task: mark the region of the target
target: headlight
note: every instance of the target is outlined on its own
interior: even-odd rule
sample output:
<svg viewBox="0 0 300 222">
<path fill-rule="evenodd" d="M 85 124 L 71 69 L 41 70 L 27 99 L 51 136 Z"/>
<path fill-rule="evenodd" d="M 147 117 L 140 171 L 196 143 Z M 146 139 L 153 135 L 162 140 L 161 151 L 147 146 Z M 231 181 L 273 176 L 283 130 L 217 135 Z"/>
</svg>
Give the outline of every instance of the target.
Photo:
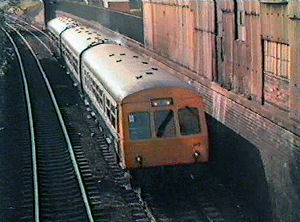
<svg viewBox="0 0 300 222">
<path fill-rule="evenodd" d="M 141 168 L 143 160 L 142 156 L 138 155 L 139 156 L 135 156 L 137 157 L 135 158 L 137 163 L 138 163 Z"/>
<path fill-rule="evenodd" d="M 198 162 L 201 156 L 201 153 L 199 151 L 195 151 L 193 155 L 194 158 L 196 162 Z"/>
</svg>

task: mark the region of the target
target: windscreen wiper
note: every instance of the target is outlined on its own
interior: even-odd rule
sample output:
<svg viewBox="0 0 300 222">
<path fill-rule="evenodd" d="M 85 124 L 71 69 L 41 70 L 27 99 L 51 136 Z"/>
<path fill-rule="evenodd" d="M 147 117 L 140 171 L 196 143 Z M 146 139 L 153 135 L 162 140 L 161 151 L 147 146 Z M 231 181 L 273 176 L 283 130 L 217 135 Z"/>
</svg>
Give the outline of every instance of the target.
<svg viewBox="0 0 300 222">
<path fill-rule="evenodd" d="M 160 125 L 158 128 L 158 130 L 156 136 L 158 137 L 162 137 L 165 131 L 167 124 L 169 123 L 173 116 L 173 111 L 170 110 L 168 114 L 164 120 Z"/>
</svg>

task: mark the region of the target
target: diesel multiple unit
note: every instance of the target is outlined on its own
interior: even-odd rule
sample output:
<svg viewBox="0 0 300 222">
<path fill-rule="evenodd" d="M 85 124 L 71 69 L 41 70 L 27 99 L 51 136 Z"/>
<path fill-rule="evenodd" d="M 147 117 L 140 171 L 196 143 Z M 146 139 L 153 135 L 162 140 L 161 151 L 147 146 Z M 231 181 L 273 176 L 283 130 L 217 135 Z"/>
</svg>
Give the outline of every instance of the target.
<svg viewBox="0 0 300 222">
<path fill-rule="evenodd" d="M 170 165 L 189 164 L 208 161 L 209 152 L 208 147 L 208 134 L 202 98 L 194 92 L 188 84 L 155 65 L 143 56 L 113 41 L 108 37 L 91 28 L 85 26 L 71 19 L 63 17 L 58 17 L 48 22 L 49 32 L 72 74 L 73 80 L 77 82 L 89 102 L 96 111 L 99 119 L 105 123 L 105 134 L 114 148 L 120 164 L 123 168 L 132 169 L 142 167 Z"/>
</svg>

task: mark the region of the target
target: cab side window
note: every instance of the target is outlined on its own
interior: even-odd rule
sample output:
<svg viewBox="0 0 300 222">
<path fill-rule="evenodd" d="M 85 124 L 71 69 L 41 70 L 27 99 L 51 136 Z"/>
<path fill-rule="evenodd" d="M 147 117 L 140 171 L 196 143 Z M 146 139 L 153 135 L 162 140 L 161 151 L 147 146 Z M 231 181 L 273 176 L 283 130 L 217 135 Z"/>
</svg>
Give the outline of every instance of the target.
<svg viewBox="0 0 300 222">
<path fill-rule="evenodd" d="M 196 108 L 192 108 L 186 107 L 188 108 L 180 109 L 178 111 L 179 122 L 181 135 L 190 135 L 199 134 L 201 131 L 200 121 L 198 109 Z"/>
<path fill-rule="evenodd" d="M 135 140 L 139 140 L 150 139 L 151 137 L 150 118 L 150 114 L 147 112 L 141 112 L 137 113 L 130 113 L 128 117 L 129 127 L 130 139 Z"/>
</svg>

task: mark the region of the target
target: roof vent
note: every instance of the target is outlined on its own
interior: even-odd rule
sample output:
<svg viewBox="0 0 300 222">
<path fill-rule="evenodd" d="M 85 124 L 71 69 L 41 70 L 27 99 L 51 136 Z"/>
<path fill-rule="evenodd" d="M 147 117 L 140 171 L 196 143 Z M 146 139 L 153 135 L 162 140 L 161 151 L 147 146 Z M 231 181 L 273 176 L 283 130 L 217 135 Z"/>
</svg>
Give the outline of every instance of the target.
<svg viewBox="0 0 300 222">
<path fill-rule="evenodd" d="M 140 79 L 144 76 L 141 75 L 140 76 L 136 76 L 136 79 Z"/>
</svg>

